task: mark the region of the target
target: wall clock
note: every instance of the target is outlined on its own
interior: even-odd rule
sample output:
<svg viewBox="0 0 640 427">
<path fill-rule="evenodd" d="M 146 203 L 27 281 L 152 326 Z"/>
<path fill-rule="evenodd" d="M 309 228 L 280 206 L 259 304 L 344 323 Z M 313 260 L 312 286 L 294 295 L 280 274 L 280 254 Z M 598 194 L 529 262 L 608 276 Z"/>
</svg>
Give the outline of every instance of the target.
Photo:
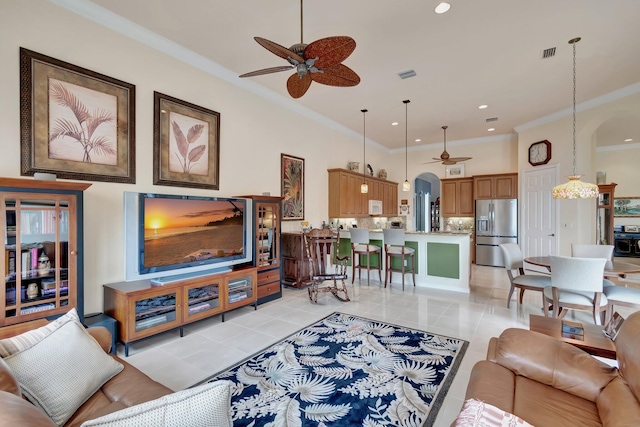
<svg viewBox="0 0 640 427">
<path fill-rule="evenodd" d="M 532 166 L 536 166 L 546 164 L 550 161 L 551 157 L 551 144 L 548 140 L 544 140 L 531 144 L 528 151 L 528 161 Z"/>
</svg>

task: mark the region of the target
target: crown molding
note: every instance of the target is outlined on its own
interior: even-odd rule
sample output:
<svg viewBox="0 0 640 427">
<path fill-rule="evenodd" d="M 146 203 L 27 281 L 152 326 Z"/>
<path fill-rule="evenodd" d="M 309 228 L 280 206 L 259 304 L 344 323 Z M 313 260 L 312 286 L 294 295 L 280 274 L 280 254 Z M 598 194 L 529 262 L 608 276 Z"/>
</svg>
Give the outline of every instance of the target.
<svg viewBox="0 0 640 427">
<path fill-rule="evenodd" d="M 628 144 L 622 144 L 603 146 L 596 147 L 595 151 L 598 152 L 619 151 L 622 150 L 639 149 L 640 147 L 640 143 L 630 143 Z"/>
</svg>

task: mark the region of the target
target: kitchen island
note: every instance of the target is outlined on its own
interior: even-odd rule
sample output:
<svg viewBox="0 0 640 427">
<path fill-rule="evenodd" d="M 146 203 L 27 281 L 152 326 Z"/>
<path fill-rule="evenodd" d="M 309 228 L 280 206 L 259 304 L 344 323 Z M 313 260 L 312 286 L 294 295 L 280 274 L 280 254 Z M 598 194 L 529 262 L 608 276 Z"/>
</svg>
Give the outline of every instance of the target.
<svg viewBox="0 0 640 427">
<path fill-rule="evenodd" d="M 469 293 L 470 265 L 471 261 L 470 254 L 470 232 L 418 232 L 406 231 L 406 245 L 416 250 L 416 269 L 415 274 L 417 287 L 418 286 Z M 348 231 L 342 230 L 340 234 L 340 255 L 350 254 L 350 235 Z M 382 230 L 370 230 L 370 243 L 381 247 L 383 254 L 383 276 L 384 274 L 384 258 L 383 235 Z M 390 286 L 397 286 L 401 281 L 400 274 L 394 272 Z M 411 276 L 407 274 L 405 286 L 411 286 Z M 372 279 L 377 280 L 377 272 L 372 270 Z M 367 274 L 366 270 L 362 272 L 363 276 Z M 347 273 L 351 274 L 351 267 Z"/>
</svg>

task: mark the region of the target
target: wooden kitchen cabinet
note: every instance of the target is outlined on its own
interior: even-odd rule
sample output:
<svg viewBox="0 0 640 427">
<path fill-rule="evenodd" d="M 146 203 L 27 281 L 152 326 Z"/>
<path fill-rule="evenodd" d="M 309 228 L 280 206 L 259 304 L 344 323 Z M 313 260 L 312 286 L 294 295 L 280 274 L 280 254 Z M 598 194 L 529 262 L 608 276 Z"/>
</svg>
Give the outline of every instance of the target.
<svg viewBox="0 0 640 427">
<path fill-rule="evenodd" d="M 473 178 L 456 178 L 454 179 L 442 179 L 442 184 L 440 202 L 440 212 L 443 217 L 456 216 L 466 217 L 474 215 L 474 182 Z"/>
<path fill-rule="evenodd" d="M 474 188 L 474 192 L 475 200 L 488 199 L 512 199 L 517 198 L 517 193 L 518 177 L 517 173 L 505 173 L 507 174 L 484 175 L 473 176 Z"/>
<path fill-rule="evenodd" d="M 398 183 L 342 169 L 328 169 L 328 218 L 355 218 L 368 216 L 368 200 L 381 200 L 383 204 L 383 216 L 396 216 L 398 208 Z M 360 192 L 360 186 L 365 181 L 369 187 L 368 193 L 364 194 Z"/>
</svg>

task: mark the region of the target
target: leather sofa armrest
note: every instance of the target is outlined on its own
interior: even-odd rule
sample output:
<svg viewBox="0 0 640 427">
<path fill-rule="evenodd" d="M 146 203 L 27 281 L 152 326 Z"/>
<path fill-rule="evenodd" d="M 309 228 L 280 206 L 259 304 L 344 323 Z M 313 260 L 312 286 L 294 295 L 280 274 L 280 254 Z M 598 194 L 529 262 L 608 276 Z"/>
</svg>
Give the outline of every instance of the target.
<svg viewBox="0 0 640 427">
<path fill-rule="evenodd" d="M 4 361 L 1 357 L 0 360 L 0 391 L 1 391 L 13 394 L 21 398 L 21 392 L 18 381 L 14 376 L 10 368 Z"/>
<path fill-rule="evenodd" d="M 594 402 L 603 388 L 618 376 L 617 370 L 595 359 L 585 352 L 567 343 L 543 334 L 523 329 L 511 328 L 505 330 L 498 339 L 496 350 L 496 362 L 517 374 Z"/>
<path fill-rule="evenodd" d="M 109 353 L 112 343 L 112 339 L 110 331 L 105 327 L 99 326 L 88 327 L 87 331 L 98 343 L 105 352 Z"/>
<path fill-rule="evenodd" d="M 0 424 L 3 426 L 18 426 L 41 427 L 55 427 L 56 425 L 43 412 L 27 401 L 11 393 L 0 391 L 0 415 L 1 413 Z"/>
</svg>

